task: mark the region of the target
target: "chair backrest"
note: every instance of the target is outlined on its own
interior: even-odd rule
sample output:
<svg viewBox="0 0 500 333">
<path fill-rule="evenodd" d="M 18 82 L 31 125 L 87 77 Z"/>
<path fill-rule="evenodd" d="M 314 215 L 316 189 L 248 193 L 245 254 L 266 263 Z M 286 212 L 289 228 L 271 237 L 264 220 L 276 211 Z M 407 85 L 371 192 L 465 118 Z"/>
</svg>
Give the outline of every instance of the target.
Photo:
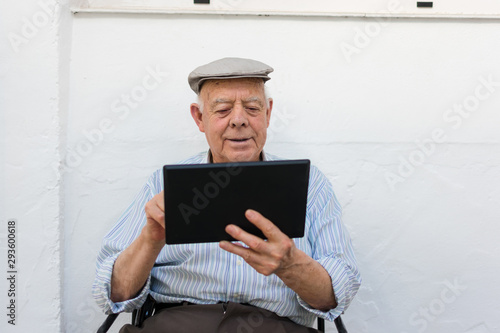
<svg viewBox="0 0 500 333">
<path fill-rule="evenodd" d="M 338 332 L 339 333 L 348 333 L 348 332 L 340 316 L 338 316 L 334 321 L 336 328 Z"/>
<path fill-rule="evenodd" d="M 319 317 L 317 319 L 317 329 L 321 332 L 325 332 L 325 328 L 324 319 Z"/>
</svg>

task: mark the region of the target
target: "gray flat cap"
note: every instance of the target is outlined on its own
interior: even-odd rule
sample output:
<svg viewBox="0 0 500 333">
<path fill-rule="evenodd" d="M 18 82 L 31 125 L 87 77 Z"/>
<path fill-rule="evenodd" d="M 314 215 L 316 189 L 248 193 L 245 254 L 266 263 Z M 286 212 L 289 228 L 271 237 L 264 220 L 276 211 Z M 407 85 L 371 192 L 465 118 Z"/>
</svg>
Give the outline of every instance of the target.
<svg viewBox="0 0 500 333">
<path fill-rule="evenodd" d="M 202 85 L 206 80 L 221 79 L 247 78 L 262 78 L 265 82 L 271 78 L 267 75 L 273 71 L 273 68 L 261 62 L 250 59 L 236 58 L 224 58 L 201 66 L 191 72 L 188 77 L 188 81 L 191 88 L 196 94 L 199 94 Z"/>
</svg>

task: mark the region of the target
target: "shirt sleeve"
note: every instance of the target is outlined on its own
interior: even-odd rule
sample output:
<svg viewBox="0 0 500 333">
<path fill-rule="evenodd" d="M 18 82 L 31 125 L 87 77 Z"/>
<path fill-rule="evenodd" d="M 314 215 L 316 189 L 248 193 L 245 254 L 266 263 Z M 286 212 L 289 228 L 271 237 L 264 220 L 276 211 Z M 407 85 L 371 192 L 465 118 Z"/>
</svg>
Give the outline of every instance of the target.
<svg viewBox="0 0 500 333">
<path fill-rule="evenodd" d="M 335 196 L 331 184 L 323 174 L 314 168 L 311 180 L 313 184 L 309 194 L 311 198 L 309 216 L 310 220 L 308 224 L 309 231 L 308 238 L 312 246 L 312 257 L 320 263 L 330 275 L 337 304 L 337 307 L 326 312 L 314 309 L 298 296 L 298 302 L 302 307 L 320 317 L 332 321 L 347 309 L 359 289 L 361 282 L 361 277 L 359 273 L 350 237 L 341 220 L 341 207 Z"/>
<path fill-rule="evenodd" d="M 144 211 L 145 204 L 152 199 L 155 194 L 154 186 L 156 173 L 148 181 L 135 198 L 132 203 L 125 211 L 113 227 L 104 238 L 97 258 L 96 271 L 96 276 L 93 285 L 93 295 L 97 303 L 103 310 L 106 314 L 124 312 L 130 312 L 139 307 L 144 303 L 150 290 L 151 278 L 151 273 L 144 286 L 135 298 L 121 302 L 112 302 L 110 298 L 111 290 L 111 277 L 114 264 L 119 255 L 137 238 L 146 222 L 146 217 Z"/>
</svg>

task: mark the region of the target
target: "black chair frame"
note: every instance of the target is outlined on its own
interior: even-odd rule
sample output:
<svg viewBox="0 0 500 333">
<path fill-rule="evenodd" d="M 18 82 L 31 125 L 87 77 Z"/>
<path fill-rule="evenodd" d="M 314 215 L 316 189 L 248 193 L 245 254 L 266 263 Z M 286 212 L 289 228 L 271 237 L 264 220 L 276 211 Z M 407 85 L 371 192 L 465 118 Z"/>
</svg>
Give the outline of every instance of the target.
<svg viewBox="0 0 500 333">
<path fill-rule="evenodd" d="M 132 312 L 132 325 L 139 327 L 143 325 L 142 324 L 146 319 L 154 314 L 156 302 L 151 295 L 148 295 L 148 298 L 140 309 L 137 309 Z M 105 320 L 101 325 L 97 331 L 97 333 L 106 333 L 110 328 L 120 313 L 115 313 L 107 316 Z M 334 322 L 338 333 L 347 333 L 347 331 L 340 316 L 334 320 Z M 323 318 L 318 317 L 317 322 L 317 329 L 321 332 L 325 332 L 325 326 Z"/>
</svg>

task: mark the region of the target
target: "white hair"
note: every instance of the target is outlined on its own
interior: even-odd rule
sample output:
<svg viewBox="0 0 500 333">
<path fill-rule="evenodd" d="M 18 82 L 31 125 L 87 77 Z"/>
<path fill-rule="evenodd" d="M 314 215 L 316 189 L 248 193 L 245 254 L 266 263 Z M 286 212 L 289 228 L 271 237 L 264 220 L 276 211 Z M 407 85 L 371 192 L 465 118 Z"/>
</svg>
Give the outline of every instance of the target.
<svg viewBox="0 0 500 333">
<path fill-rule="evenodd" d="M 269 88 L 263 83 L 264 91 L 264 95 L 266 103 L 267 108 L 269 109 L 271 96 Z M 202 99 L 201 96 L 201 90 L 199 95 L 198 93 L 197 99 L 197 103 L 199 107 L 201 113 L 203 113 L 204 108 L 204 104 Z"/>
</svg>

